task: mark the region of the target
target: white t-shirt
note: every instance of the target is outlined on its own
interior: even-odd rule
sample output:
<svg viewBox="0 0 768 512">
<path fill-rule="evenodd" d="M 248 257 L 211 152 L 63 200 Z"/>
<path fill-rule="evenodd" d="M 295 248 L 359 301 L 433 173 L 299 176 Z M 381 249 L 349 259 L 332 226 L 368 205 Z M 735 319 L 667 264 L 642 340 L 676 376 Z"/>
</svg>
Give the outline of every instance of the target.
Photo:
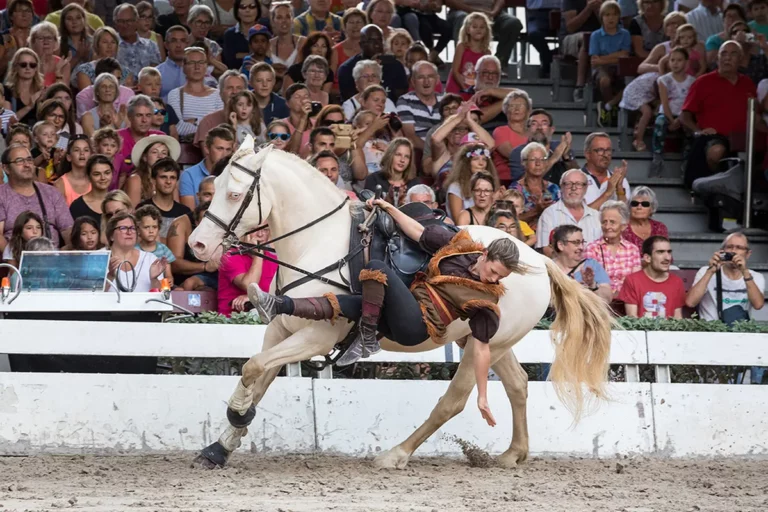
<svg viewBox="0 0 768 512">
<path fill-rule="evenodd" d="M 722 285 L 723 309 L 735 306 L 740 306 L 751 314 L 753 309 L 747 295 L 746 284 L 742 278 L 735 280 L 729 279 L 723 271 L 722 276 Z M 697 309 L 699 315 L 702 319 L 707 321 L 718 320 L 718 316 L 716 302 L 716 276 L 713 276 L 708 283 L 706 292 L 699 304 Z M 765 278 L 758 272 L 754 271 L 750 273 L 754 278 L 755 283 L 761 291 L 765 291 Z M 703 277 L 708 267 L 701 267 L 697 273 L 694 280 L 694 285 Z"/>
<path fill-rule="evenodd" d="M 675 116 L 679 116 L 682 111 L 683 104 L 690 88 L 695 80 L 695 78 L 687 74 L 682 82 L 677 82 L 671 72 L 661 76 L 657 79 L 657 83 L 662 84 L 666 87 L 668 95 L 668 99 L 671 112 Z M 659 113 L 663 115 L 663 104 L 659 108 Z"/>
<path fill-rule="evenodd" d="M 135 273 L 135 287 L 134 292 L 149 292 L 151 288 L 150 267 L 158 258 L 154 254 L 139 250 L 139 257 L 134 269 Z M 131 273 L 129 265 L 125 265 L 117 271 L 116 282 L 119 282 L 124 288 L 128 289 L 133 285 L 134 281 L 133 274 Z M 158 278 L 160 281 L 165 277 L 162 272 Z"/>
<path fill-rule="evenodd" d="M 768 79 L 764 79 L 759 82 L 757 89 L 757 97 L 760 104 L 762 104 L 765 98 L 768 93 Z M 768 123 L 768 110 L 763 115 L 763 119 Z"/>
<path fill-rule="evenodd" d="M 454 195 L 458 197 L 462 198 L 463 204 L 462 208 L 466 209 L 474 206 L 474 200 L 472 196 L 467 199 L 462 196 L 461 188 L 457 182 L 452 182 L 449 186 L 446 191 L 446 196 Z M 448 205 L 448 201 L 446 200 L 445 210 L 450 218 L 450 209 Z M 457 219 L 451 219 L 455 221 Z"/>
<path fill-rule="evenodd" d="M 599 187 L 596 180 L 588 172 L 585 168 L 581 169 L 587 174 L 588 188 L 585 197 L 586 204 L 590 204 L 599 198 L 605 191 L 608 185 L 608 180 L 606 179 Z M 624 188 L 626 198 L 630 198 L 630 187 L 627 179 L 625 178 L 622 183 L 622 187 Z M 615 192 L 610 199 L 615 200 L 618 198 Z M 612 172 L 609 169 L 608 173 L 608 177 L 612 176 Z"/>
<path fill-rule="evenodd" d="M 354 96 L 347 100 L 342 103 L 342 108 L 347 122 L 351 122 L 357 112 L 361 109 L 361 105 Z M 396 112 L 396 106 L 391 99 L 387 98 L 385 103 L 385 107 L 384 112 L 387 113 Z"/>
</svg>

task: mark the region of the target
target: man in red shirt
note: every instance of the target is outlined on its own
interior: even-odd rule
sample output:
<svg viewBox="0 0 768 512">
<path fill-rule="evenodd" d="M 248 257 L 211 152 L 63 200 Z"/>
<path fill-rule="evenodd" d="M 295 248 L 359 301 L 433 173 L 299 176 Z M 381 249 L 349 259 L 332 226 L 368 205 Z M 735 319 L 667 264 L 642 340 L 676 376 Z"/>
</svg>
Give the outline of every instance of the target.
<svg viewBox="0 0 768 512">
<path fill-rule="evenodd" d="M 685 100 L 680 120 L 684 127 L 694 133 L 695 139 L 691 149 L 685 174 L 685 186 L 690 189 L 694 180 L 718 172 L 718 162 L 730 153 L 728 138 L 732 132 L 746 133 L 748 99 L 756 97 L 756 85 L 745 75 L 738 73 L 738 67 L 742 57 L 742 47 L 737 41 L 727 41 L 718 50 L 718 70 L 703 75 L 696 80 L 691 87 Z M 762 124 L 762 118 L 758 115 L 755 121 Z"/>
<path fill-rule="evenodd" d="M 672 318 L 681 319 L 686 296 L 683 282 L 681 278 L 669 272 L 672 255 L 670 240 L 662 236 L 652 236 L 644 241 L 642 248 L 643 269 L 627 276 L 617 298 L 625 303 L 626 315 L 632 317 L 665 318 Z"/>
</svg>

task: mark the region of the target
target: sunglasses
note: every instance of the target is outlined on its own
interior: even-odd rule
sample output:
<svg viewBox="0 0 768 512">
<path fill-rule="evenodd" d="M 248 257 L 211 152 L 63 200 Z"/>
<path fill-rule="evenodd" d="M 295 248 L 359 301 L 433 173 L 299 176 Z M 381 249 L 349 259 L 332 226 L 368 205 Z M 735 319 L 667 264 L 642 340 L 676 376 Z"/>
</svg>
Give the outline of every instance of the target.
<svg viewBox="0 0 768 512">
<path fill-rule="evenodd" d="M 24 68 L 24 69 L 28 68 L 35 69 L 37 68 L 37 63 L 35 62 L 19 62 L 18 65 L 20 68 Z"/>
<path fill-rule="evenodd" d="M 165 116 L 167 112 L 166 109 L 157 109 L 157 107 L 154 111 L 154 114 L 157 115 L 161 115 Z"/>
<path fill-rule="evenodd" d="M 290 138 L 290 134 L 284 133 L 279 133 L 270 132 L 268 135 L 269 139 L 272 140 L 280 139 L 282 141 L 288 141 Z"/>
<path fill-rule="evenodd" d="M 636 207 L 641 206 L 645 208 L 649 208 L 651 206 L 651 202 L 649 201 L 634 201 L 634 200 L 630 202 L 630 206 L 632 207 Z"/>
<path fill-rule="evenodd" d="M 342 120 L 324 120 L 322 124 L 322 126 L 328 126 L 340 124 L 344 124 L 344 121 Z"/>
</svg>

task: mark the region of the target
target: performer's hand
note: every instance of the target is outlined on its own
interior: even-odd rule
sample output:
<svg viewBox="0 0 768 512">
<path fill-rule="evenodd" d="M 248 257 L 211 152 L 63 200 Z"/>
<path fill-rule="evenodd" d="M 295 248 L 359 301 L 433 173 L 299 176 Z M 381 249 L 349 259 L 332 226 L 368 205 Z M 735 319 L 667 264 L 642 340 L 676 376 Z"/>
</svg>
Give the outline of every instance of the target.
<svg viewBox="0 0 768 512">
<path fill-rule="evenodd" d="M 478 396 L 478 408 L 479 408 L 483 418 L 488 424 L 489 426 L 493 427 L 496 425 L 496 421 L 491 411 L 487 401 L 487 398 Z"/>
<path fill-rule="evenodd" d="M 370 199 L 366 202 L 366 206 L 371 210 L 374 206 L 378 206 L 382 210 L 386 212 L 389 207 L 392 207 L 392 205 L 386 201 L 382 199 Z"/>
</svg>

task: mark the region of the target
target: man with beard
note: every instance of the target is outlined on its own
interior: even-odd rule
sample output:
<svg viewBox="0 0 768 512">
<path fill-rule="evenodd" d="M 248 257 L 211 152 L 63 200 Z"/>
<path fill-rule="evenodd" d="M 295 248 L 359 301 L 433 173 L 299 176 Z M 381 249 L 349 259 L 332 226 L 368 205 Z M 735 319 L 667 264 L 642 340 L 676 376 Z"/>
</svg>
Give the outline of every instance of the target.
<svg viewBox="0 0 768 512">
<path fill-rule="evenodd" d="M 600 215 L 598 211 L 589 207 L 585 200 L 588 178 L 586 174 L 580 169 L 572 169 L 565 172 L 562 176 L 559 183 L 561 192 L 561 199 L 544 210 L 538 220 L 536 248 L 542 249 L 544 254 L 551 257 L 553 252 L 550 243 L 551 233 L 560 226 L 567 225 L 574 225 L 582 231 L 584 243 L 589 243 L 600 238 L 602 234 Z"/>
<path fill-rule="evenodd" d="M 617 299 L 625 303 L 626 316 L 638 318 L 669 318 L 682 319 L 682 309 L 685 304 L 685 291 L 683 282 L 681 278 L 669 272 L 672 258 L 672 250 L 670 241 L 664 236 L 652 236 L 644 241 L 642 248 L 643 269 L 626 277 Z"/>
<path fill-rule="evenodd" d="M 546 163 L 547 169 L 544 179 L 554 183 L 559 182 L 563 174 L 570 169 L 577 169 L 578 165 L 574 158 L 571 146 L 572 142 L 571 132 L 566 132 L 560 141 L 552 141 L 555 130 L 552 115 L 543 109 L 534 109 L 531 113 L 528 120 L 528 142 L 537 142 L 543 145 L 549 152 L 549 157 Z M 524 174 L 521 155 L 524 144 L 513 149 L 510 155 L 510 175 L 513 183 L 520 179 Z"/>
<path fill-rule="evenodd" d="M 493 121 L 498 117 L 500 122 L 506 124 L 507 120 L 502 113 L 503 101 L 514 88 L 503 88 L 499 87 L 501 76 L 501 63 L 497 57 L 490 55 L 485 55 L 478 60 L 475 66 L 476 76 L 475 94 L 470 98 L 480 109 L 482 113 L 482 123 L 484 124 Z M 463 99 L 470 99 L 467 95 Z"/>
</svg>

